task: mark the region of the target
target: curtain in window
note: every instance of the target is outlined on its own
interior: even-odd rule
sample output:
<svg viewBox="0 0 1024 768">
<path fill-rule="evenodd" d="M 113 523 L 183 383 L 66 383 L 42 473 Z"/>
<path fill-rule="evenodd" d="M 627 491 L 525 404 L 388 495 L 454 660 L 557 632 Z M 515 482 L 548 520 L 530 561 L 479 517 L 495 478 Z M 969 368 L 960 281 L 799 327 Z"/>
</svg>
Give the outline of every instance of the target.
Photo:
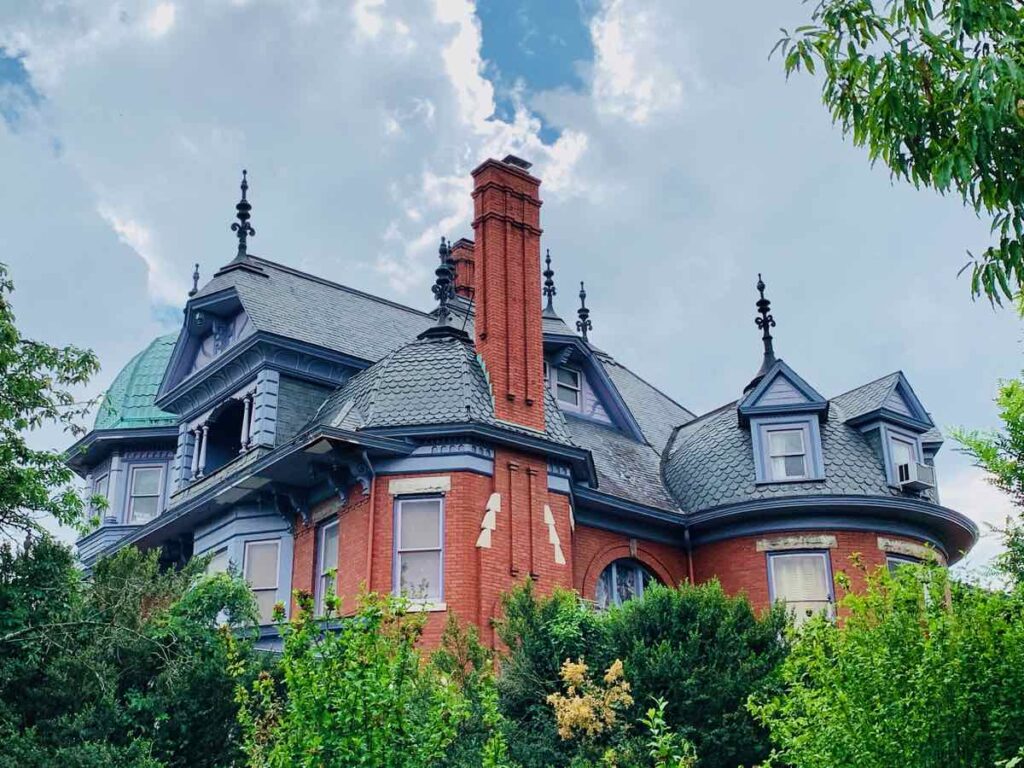
<svg viewBox="0 0 1024 768">
<path fill-rule="evenodd" d="M 791 554 L 770 556 L 775 599 L 784 601 L 798 625 L 815 613 L 830 610 L 830 586 L 828 582 L 827 555 L 819 553 Z"/>
</svg>

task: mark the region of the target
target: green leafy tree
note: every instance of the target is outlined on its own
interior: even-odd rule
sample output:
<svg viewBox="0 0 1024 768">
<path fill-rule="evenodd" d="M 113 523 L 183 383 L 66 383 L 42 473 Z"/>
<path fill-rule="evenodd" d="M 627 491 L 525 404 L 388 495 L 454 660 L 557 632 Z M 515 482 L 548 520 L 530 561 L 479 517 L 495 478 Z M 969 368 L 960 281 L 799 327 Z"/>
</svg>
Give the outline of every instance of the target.
<svg viewBox="0 0 1024 768">
<path fill-rule="evenodd" d="M 974 458 L 977 464 L 987 472 L 992 483 L 1007 494 L 1019 509 L 1024 509 L 1024 381 L 1018 378 L 1001 383 L 996 401 L 1003 426 L 1002 430 L 989 432 L 958 430 L 953 433 L 966 452 Z M 997 567 L 1024 589 L 1024 522 L 1019 518 L 1008 520 L 1002 531 L 1005 549 L 997 561 Z"/>
<path fill-rule="evenodd" d="M 239 731 L 232 694 L 237 680 L 227 671 L 227 646 L 217 625 L 222 618 L 232 621 L 236 629 L 253 625 L 255 606 L 245 583 L 229 575 L 204 577 L 201 558 L 180 571 L 160 572 L 155 555 L 127 549 L 97 564 L 90 579 L 83 579 L 69 550 L 47 538 L 31 537 L 17 554 L 10 546 L 0 548 L 0 739 L 4 746 L 0 766 L 31 768 L 59 765 L 105 768 L 171 768 L 229 766 L 239 755 Z M 243 638 L 236 641 L 239 675 L 252 668 L 251 642 Z"/>
<path fill-rule="evenodd" d="M 18 330 L 10 300 L 13 284 L 4 265 L 0 263 L 0 533 L 13 534 L 40 530 L 38 517 L 46 512 L 62 524 L 81 523 L 86 503 L 73 486 L 73 473 L 66 465 L 63 453 L 30 448 L 25 437 L 27 432 L 49 423 L 57 424 L 72 432 L 80 431 L 77 423 L 92 404 L 77 401 L 73 390 L 84 385 L 98 369 L 98 361 L 92 352 L 72 347 L 59 348 L 24 338 Z"/>
<path fill-rule="evenodd" d="M 757 617 L 744 597 L 728 597 L 716 582 L 704 585 L 646 589 L 644 598 L 598 613 L 572 593 L 556 592 L 549 598 L 537 598 L 529 584 L 514 591 L 506 598 L 501 636 L 510 651 L 502 661 L 499 682 L 502 708 L 511 728 L 508 740 L 513 758 L 529 768 L 575 765 L 581 753 L 577 743 L 560 739 L 547 699 L 561 690 L 560 670 L 567 659 L 584 659 L 591 669 L 607 670 L 620 660 L 635 702 L 621 717 L 630 727 L 611 731 L 600 745 L 621 755 L 646 755 L 649 745 L 639 727 L 651 700 L 666 702 L 662 714 L 667 732 L 696 746 L 702 768 L 733 768 L 740 764 L 750 765 L 767 756 L 770 747 L 767 733 L 745 709 L 749 695 L 766 690 L 772 684 L 773 672 L 787 652 L 782 638 L 786 619 L 781 609 Z M 595 744 L 587 744 L 587 754 L 593 754 Z"/>
<path fill-rule="evenodd" d="M 896 178 L 943 193 L 953 192 L 978 213 L 991 218 L 995 241 L 967 263 L 973 267 L 971 291 L 996 301 L 1016 295 L 1024 282 L 1024 44 L 1024 11 L 1017 0 L 893 0 L 821 0 L 815 4 L 808 24 L 779 40 L 787 75 L 797 71 L 822 72 L 822 98 L 832 117 L 858 146 L 865 146 L 872 162 L 882 161 Z"/>
<path fill-rule="evenodd" d="M 905 566 L 892 575 L 884 567 L 868 575 L 866 591 L 846 594 L 841 603 L 845 619 L 837 625 L 819 617 L 807 622 L 796 635 L 791 653 L 779 670 L 783 691 L 774 696 L 754 696 L 751 711 L 769 728 L 778 751 L 765 765 L 798 768 L 889 768 L 977 768 L 1013 758 L 1024 741 L 1024 607 L 1021 593 L 994 592 L 950 581 L 945 570 L 937 567 Z"/>
<path fill-rule="evenodd" d="M 256 767 L 372 766 L 376 768 L 418 767 L 438 764 L 452 748 L 471 709 L 456 680 L 426 662 L 416 647 L 424 626 L 423 613 L 407 613 L 408 603 L 390 596 L 364 595 L 354 617 L 335 619 L 336 598 L 330 596 L 325 618 L 315 618 L 310 595 L 299 594 L 297 615 L 280 625 L 284 645 L 279 664 L 283 683 L 279 687 L 264 673 L 253 686 L 239 686 L 237 693 L 249 765 Z"/>
</svg>

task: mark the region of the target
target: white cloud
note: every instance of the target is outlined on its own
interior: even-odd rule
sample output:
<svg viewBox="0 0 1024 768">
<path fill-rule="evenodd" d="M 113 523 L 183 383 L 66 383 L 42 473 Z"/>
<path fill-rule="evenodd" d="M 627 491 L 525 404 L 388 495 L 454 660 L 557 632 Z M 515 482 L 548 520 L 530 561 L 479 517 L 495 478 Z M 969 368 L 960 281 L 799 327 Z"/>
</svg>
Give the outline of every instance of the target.
<svg viewBox="0 0 1024 768">
<path fill-rule="evenodd" d="M 981 534 L 979 543 L 959 567 L 966 572 L 975 572 L 989 562 L 993 556 L 1002 550 L 1001 538 L 998 530 L 1005 527 L 1008 519 L 1016 518 L 1020 513 L 1008 496 L 989 482 L 985 473 L 977 467 L 963 467 L 939 477 L 942 504 L 965 514 L 978 524 Z"/>
<path fill-rule="evenodd" d="M 146 17 L 145 22 L 145 26 L 150 35 L 155 38 L 161 37 L 168 33 L 174 26 L 176 17 L 176 7 L 174 3 L 170 2 L 160 2 Z"/>
<path fill-rule="evenodd" d="M 185 282 L 170 272 L 168 265 L 159 252 L 150 229 L 138 222 L 115 211 L 101 203 L 97 209 L 100 216 L 109 223 L 121 242 L 128 246 L 145 263 L 148 273 L 148 286 L 151 297 L 159 302 L 174 305 L 179 303 L 185 291 Z"/>
</svg>

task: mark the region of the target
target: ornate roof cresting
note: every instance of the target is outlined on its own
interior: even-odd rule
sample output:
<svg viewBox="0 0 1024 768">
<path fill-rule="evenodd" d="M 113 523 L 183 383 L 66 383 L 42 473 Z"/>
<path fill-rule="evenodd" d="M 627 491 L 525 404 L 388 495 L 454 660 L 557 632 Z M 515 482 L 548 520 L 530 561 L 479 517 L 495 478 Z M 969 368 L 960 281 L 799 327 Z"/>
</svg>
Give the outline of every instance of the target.
<svg viewBox="0 0 1024 768">
<path fill-rule="evenodd" d="M 421 333 L 417 338 L 431 337 L 443 335 L 468 339 L 468 333 L 451 325 L 451 317 L 450 302 L 455 296 L 454 282 L 455 278 L 455 270 L 450 243 L 442 236 L 439 248 L 439 263 L 435 270 L 435 282 L 431 290 L 438 303 L 437 316 L 434 326 Z"/>
<path fill-rule="evenodd" d="M 759 293 L 759 298 L 755 305 L 760 316 L 755 319 L 756 326 L 762 331 L 763 355 L 762 364 L 758 372 L 744 390 L 746 393 L 756 386 L 776 361 L 773 345 L 773 338 L 770 329 L 776 326 L 776 322 L 770 311 L 771 303 L 765 296 L 766 285 L 763 280 L 761 273 L 758 273 L 758 280 L 756 287 Z"/>
<path fill-rule="evenodd" d="M 200 275 L 199 272 L 199 265 L 197 262 L 194 267 L 194 271 L 192 275 L 192 287 L 188 293 L 188 295 L 190 298 L 194 296 L 198 293 L 198 283 Z"/>
<path fill-rule="evenodd" d="M 553 305 L 553 299 L 557 292 L 553 278 L 554 272 L 551 267 L 551 262 L 550 249 L 547 249 L 545 259 L 546 268 L 543 272 L 544 280 L 543 294 L 547 300 L 547 304 L 543 314 L 547 315 L 554 316 L 555 312 Z"/>
<path fill-rule="evenodd" d="M 236 216 L 238 221 L 231 224 L 232 231 L 236 232 L 238 239 L 238 250 L 236 260 L 243 260 L 247 254 L 247 238 L 256 234 L 255 230 L 249 223 L 252 206 L 247 200 L 248 185 L 247 180 L 247 170 L 243 169 L 241 185 L 241 198 L 236 207 Z"/>
<path fill-rule="evenodd" d="M 579 286 L 581 286 L 579 294 L 581 305 L 578 311 L 578 319 L 576 323 L 576 327 L 583 337 L 585 342 L 588 338 L 588 331 L 593 330 L 593 324 L 589 317 L 591 311 L 586 307 L 585 302 L 587 296 L 584 284 L 582 280 Z"/>
</svg>

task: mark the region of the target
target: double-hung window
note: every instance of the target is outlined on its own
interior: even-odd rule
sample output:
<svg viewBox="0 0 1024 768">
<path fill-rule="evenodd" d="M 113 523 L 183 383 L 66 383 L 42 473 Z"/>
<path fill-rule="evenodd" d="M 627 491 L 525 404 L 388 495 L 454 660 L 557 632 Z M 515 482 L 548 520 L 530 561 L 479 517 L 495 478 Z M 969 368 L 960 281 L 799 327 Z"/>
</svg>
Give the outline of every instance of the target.
<svg viewBox="0 0 1024 768">
<path fill-rule="evenodd" d="M 555 394 L 558 401 L 574 408 L 580 408 L 582 403 L 582 373 L 578 370 L 565 367 L 556 367 L 555 372 Z"/>
<path fill-rule="evenodd" d="M 145 523 L 155 518 L 160 513 L 160 506 L 163 468 L 158 466 L 137 466 L 131 468 L 128 507 L 128 521 L 134 523 Z"/>
<path fill-rule="evenodd" d="M 339 525 L 337 519 L 320 525 L 317 538 L 317 573 L 316 596 L 316 611 L 318 615 L 323 615 L 326 595 L 336 592 L 336 582 L 339 557 Z"/>
<path fill-rule="evenodd" d="M 768 469 L 772 480 L 790 480 L 805 479 L 810 476 L 806 435 L 803 427 L 788 427 L 772 428 L 766 428 Z"/>
<path fill-rule="evenodd" d="M 918 461 L 915 442 L 896 434 L 890 433 L 889 438 L 889 446 L 894 478 L 898 484 L 911 480 L 911 465 Z"/>
<path fill-rule="evenodd" d="M 829 557 L 828 551 L 786 552 L 768 554 L 769 583 L 772 600 L 784 603 L 798 626 L 814 614 L 821 613 L 831 615 L 833 602 Z"/>
<path fill-rule="evenodd" d="M 443 501 L 440 497 L 399 499 L 396 504 L 395 569 L 395 591 L 414 600 L 432 603 L 443 600 Z"/>
<path fill-rule="evenodd" d="M 268 541 L 251 541 L 246 543 L 244 558 L 244 576 L 255 596 L 262 625 L 273 622 L 273 611 L 277 598 L 280 545 L 278 539 Z"/>
</svg>

